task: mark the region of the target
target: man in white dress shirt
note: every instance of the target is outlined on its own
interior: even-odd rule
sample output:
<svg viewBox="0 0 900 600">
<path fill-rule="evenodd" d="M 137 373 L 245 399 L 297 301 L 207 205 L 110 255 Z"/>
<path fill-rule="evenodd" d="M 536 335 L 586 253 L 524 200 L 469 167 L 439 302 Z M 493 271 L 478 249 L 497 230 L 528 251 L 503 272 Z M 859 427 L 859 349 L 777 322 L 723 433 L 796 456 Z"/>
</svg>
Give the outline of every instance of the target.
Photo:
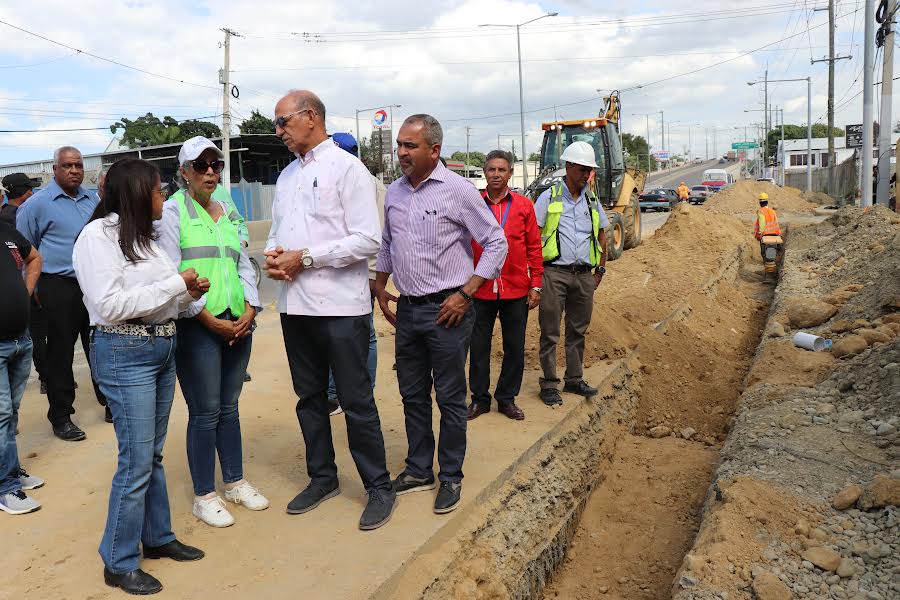
<svg viewBox="0 0 900 600">
<path fill-rule="evenodd" d="M 331 368 L 346 420 L 350 450 L 369 498 L 359 524 L 362 530 L 376 529 L 388 521 L 393 511 L 396 498 L 387 468 L 382 431 L 366 364 L 372 307 L 368 281 L 367 260 L 377 254 L 381 235 L 373 180 L 360 160 L 335 146 L 325 130 L 325 105 L 310 91 L 290 91 L 275 107 L 276 134 L 297 157 L 278 177 L 272 225 L 266 248 L 268 276 L 284 281 L 278 303 L 288 361 L 298 402 L 296 410 L 306 445 L 307 471 L 311 481 L 288 505 L 288 514 L 306 513 L 340 492 L 327 403 L 328 372 Z"/>
</svg>

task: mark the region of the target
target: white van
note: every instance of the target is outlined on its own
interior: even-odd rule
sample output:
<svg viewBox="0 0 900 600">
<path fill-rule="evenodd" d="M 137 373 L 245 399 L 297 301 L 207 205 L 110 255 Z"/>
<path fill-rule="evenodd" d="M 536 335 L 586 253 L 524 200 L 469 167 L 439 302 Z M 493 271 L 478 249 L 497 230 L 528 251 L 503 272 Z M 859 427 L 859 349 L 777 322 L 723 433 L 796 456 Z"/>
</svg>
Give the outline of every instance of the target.
<svg viewBox="0 0 900 600">
<path fill-rule="evenodd" d="M 703 172 L 701 184 L 709 187 L 715 192 L 717 192 L 726 186 L 731 184 L 735 181 L 732 174 L 723 169 L 708 169 Z"/>
</svg>

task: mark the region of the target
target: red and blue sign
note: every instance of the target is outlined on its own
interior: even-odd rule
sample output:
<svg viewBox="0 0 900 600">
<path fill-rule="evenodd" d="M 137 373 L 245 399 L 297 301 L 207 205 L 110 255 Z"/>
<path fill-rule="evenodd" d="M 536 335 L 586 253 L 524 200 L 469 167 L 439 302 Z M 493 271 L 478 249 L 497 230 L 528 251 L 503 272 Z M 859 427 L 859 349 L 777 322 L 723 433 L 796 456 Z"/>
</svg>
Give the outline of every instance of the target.
<svg viewBox="0 0 900 600">
<path fill-rule="evenodd" d="M 384 109 L 379 109 L 374 113 L 373 120 L 373 127 L 376 129 L 380 129 L 388 127 L 387 121 L 388 117 L 387 111 Z"/>
</svg>

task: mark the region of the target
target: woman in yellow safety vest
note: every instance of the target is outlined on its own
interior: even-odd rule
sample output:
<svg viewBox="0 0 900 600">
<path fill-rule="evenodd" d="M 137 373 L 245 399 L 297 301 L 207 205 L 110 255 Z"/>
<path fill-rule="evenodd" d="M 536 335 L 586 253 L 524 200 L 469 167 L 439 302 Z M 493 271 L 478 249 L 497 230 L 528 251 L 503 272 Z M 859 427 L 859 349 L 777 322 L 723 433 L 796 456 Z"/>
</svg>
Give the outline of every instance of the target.
<svg viewBox="0 0 900 600">
<path fill-rule="evenodd" d="M 185 142 L 179 153 L 179 175 L 183 182 L 182 188 L 167 200 L 159 230 L 161 246 L 182 270 L 191 267 L 211 282 L 206 295 L 183 312 L 177 322 L 176 373 L 188 407 L 187 454 L 194 490 L 193 515 L 213 527 L 227 527 L 235 522 L 218 493 L 215 484 L 215 462 L 218 455 L 225 486 L 225 499 L 253 510 L 264 510 L 270 502 L 244 478 L 238 402 L 250 357 L 255 315 L 261 310 L 252 265 L 239 237 L 237 213 L 224 202 L 213 198 L 224 164 L 222 152 L 209 139 L 199 136 Z"/>
</svg>

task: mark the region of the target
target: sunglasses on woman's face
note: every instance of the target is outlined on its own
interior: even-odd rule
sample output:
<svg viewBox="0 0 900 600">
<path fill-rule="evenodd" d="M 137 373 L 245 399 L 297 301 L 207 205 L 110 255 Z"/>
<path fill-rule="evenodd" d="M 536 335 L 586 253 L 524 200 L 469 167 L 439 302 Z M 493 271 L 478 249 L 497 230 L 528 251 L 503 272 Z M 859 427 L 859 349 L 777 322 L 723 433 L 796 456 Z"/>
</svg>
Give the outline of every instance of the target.
<svg viewBox="0 0 900 600">
<path fill-rule="evenodd" d="M 224 160 L 217 160 L 210 162 L 199 160 L 193 160 L 191 164 L 193 169 L 198 173 L 206 173 L 210 167 L 215 174 L 219 174 L 224 168 L 225 164 Z"/>
</svg>

